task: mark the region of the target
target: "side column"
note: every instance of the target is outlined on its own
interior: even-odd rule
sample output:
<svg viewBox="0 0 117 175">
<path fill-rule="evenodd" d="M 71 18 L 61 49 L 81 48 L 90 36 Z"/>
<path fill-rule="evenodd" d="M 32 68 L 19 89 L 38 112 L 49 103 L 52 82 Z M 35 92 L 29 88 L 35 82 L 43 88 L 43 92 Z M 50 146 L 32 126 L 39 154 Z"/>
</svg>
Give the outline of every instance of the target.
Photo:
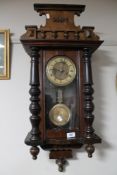
<svg viewBox="0 0 117 175">
<path fill-rule="evenodd" d="M 94 91 L 92 87 L 93 83 L 92 79 L 92 75 L 91 60 L 91 56 L 89 52 L 89 49 L 88 48 L 84 48 L 84 106 L 85 120 L 86 124 L 85 137 L 86 148 L 85 148 L 88 154 L 88 157 L 92 157 L 92 155 L 95 149 L 93 145 L 94 130 L 92 126 L 94 118 L 94 115 L 92 114 L 94 110 L 94 105 L 92 101 L 93 101 L 93 93 Z"/>
<path fill-rule="evenodd" d="M 36 146 L 38 146 L 40 142 L 40 138 L 39 125 L 40 118 L 39 116 L 40 112 L 39 97 L 40 93 L 39 86 L 40 86 L 39 79 L 39 52 L 38 47 L 34 47 L 36 46 L 32 47 L 31 48 L 31 61 L 30 78 L 30 85 L 31 87 L 29 91 L 31 97 L 30 98 L 31 103 L 29 107 L 31 114 L 32 114 L 30 118 L 31 123 L 32 127 L 31 131 L 30 132 L 30 145 L 32 146 L 30 150 L 31 155 L 32 153 L 32 158 L 35 159 L 37 159 L 37 156 L 39 152 L 39 148 Z"/>
</svg>

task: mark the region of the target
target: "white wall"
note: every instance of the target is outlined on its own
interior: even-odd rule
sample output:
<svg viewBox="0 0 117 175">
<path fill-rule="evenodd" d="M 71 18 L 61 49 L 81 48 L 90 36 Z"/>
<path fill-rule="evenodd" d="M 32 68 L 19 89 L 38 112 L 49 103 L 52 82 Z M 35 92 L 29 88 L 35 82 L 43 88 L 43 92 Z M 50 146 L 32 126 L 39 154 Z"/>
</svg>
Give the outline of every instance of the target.
<svg viewBox="0 0 117 175">
<path fill-rule="evenodd" d="M 24 26 L 27 24 L 39 24 L 43 21 L 33 9 L 33 2 L 35 1 L 29 0 L 18 1 L 12 0 L 0 0 L 0 28 L 10 28 L 12 35 L 12 39 L 11 62 L 12 62 L 11 69 L 11 80 L 1 80 L 0 83 L 0 175 L 39 175 L 54 175 L 61 174 L 57 171 L 57 167 L 53 160 L 48 160 L 48 153 L 41 150 L 37 160 L 33 161 L 29 153 L 29 148 L 24 143 L 24 139 L 31 126 L 29 120 L 30 113 L 28 109 L 29 103 L 29 96 L 28 92 L 29 88 L 29 79 L 30 59 L 19 42 L 19 38 L 25 31 Z M 117 89 L 116 85 L 117 63 L 117 37 L 116 33 L 117 25 L 116 21 L 117 17 L 117 11 L 116 13 L 117 4 L 117 0 L 88 0 L 90 1 L 82 0 L 72 0 L 50 1 L 44 0 L 45 3 L 51 2 L 55 3 L 66 3 L 87 4 L 86 11 L 81 15 L 80 19 L 76 18 L 76 23 L 80 23 L 82 25 L 95 25 L 96 30 L 105 41 L 104 45 L 99 48 L 95 53 L 92 60 L 94 82 L 95 92 L 94 97 L 96 118 L 95 119 L 94 126 L 97 132 L 96 133 L 101 136 L 103 140 L 102 144 L 96 145 L 96 151 L 92 159 L 87 158 L 87 155 L 83 148 L 79 150 L 74 159 L 69 161 L 69 166 L 66 167 L 66 172 L 63 174 L 70 175 L 78 175 L 76 174 L 85 175 L 89 174 L 92 175 L 117 175 L 117 168 L 116 164 L 117 152 L 117 133 L 116 129 L 117 117 Z M 42 0 L 34 2 L 43 2 Z"/>
</svg>

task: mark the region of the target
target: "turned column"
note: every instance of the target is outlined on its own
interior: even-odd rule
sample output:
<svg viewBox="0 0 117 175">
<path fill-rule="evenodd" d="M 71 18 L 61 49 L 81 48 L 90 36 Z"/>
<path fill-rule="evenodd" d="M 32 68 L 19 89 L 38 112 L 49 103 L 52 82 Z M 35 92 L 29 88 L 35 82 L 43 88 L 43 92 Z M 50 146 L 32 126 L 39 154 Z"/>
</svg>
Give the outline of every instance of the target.
<svg viewBox="0 0 117 175">
<path fill-rule="evenodd" d="M 32 47 L 31 48 L 31 61 L 30 78 L 30 85 L 31 87 L 29 91 L 31 97 L 30 98 L 31 103 L 29 108 L 31 113 L 30 121 L 31 121 L 32 128 L 30 134 L 31 134 L 30 145 L 32 146 L 30 150 L 30 152 L 32 155 L 33 159 L 36 159 L 39 152 L 39 148 L 37 147 L 39 144 L 40 139 L 39 124 L 40 117 L 39 116 L 40 112 L 39 97 L 40 93 L 39 86 L 40 85 L 39 82 L 39 52 L 38 47 L 34 47 L 36 46 Z"/>
<path fill-rule="evenodd" d="M 92 79 L 92 75 L 91 60 L 91 56 L 89 52 L 89 49 L 88 48 L 84 48 L 84 106 L 85 120 L 86 124 L 85 137 L 85 143 L 87 144 L 86 146 L 86 150 L 88 153 L 88 157 L 92 157 L 92 153 L 93 153 L 95 149 L 92 142 L 93 138 L 92 140 L 94 134 L 94 130 L 92 126 L 93 121 L 94 119 L 94 115 L 92 114 L 94 110 L 94 105 L 92 101 L 93 101 L 93 93 L 94 91 L 92 87 L 93 83 Z"/>
</svg>

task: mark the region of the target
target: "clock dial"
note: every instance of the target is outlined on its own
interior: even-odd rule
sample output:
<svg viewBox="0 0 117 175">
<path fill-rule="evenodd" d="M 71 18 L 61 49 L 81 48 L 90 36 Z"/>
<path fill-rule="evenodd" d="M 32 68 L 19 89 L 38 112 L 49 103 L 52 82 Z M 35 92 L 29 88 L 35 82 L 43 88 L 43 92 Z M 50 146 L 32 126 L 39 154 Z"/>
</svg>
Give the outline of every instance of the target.
<svg viewBox="0 0 117 175">
<path fill-rule="evenodd" d="M 66 125 L 69 121 L 71 117 L 71 112 L 69 108 L 64 104 L 58 104 L 56 105 L 50 110 L 49 115 L 50 120 L 54 125 L 58 126 L 62 126 Z"/>
<path fill-rule="evenodd" d="M 53 83 L 55 85 L 60 86 L 64 86 L 69 84 L 75 79 L 76 73 L 76 69 L 75 65 L 72 60 L 67 57 L 63 56 L 57 56 L 53 58 L 48 62 L 48 63 L 46 67 L 46 73 L 47 77 L 51 83 Z"/>
</svg>

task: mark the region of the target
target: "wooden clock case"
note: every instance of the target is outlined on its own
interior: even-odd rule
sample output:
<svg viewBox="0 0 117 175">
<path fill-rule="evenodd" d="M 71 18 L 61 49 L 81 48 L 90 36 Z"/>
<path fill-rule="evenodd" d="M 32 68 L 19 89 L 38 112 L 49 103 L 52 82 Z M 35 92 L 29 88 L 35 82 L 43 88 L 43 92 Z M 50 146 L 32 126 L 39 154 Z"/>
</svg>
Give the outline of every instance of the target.
<svg viewBox="0 0 117 175">
<path fill-rule="evenodd" d="M 81 13 L 85 10 L 85 6 L 81 5 L 49 4 L 34 4 L 34 8 L 40 15 L 46 15 L 46 25 L 39 28 L 36 26 L 26 26 L 26 33 L 22 35 L 20 40 L 24 47 L 24 48 L 31 58 L 30 85 L 31 86 L 30 91 L 31 99 L 30 109 L 31 115 L 30 120 L 32 125 L 32 129 L 28 134 L 25 140 L 25 144 L 32 146 L 30 150 L 34 160 L 39 152 L 38 144 L 43 150 L 50 150 L 49 159 L 56 159 L 59 167 L 59 171 L 63 171 L 63 166 L 65 163 L 65 159 L 72 158 L 72 148 L 79 148 L 83 145 L 86 145 L 86 151 L 88 152 L 88 156 L 92 158 L 92 154 L 94 151 L 94 143 L 101 143 L 101 139 L 95 134 L 92 125 L 94 119 L 94 115 L 92 114 L 94 110 L 93 98 L 92 96 L 94 91 L 92 87 L 93 83 L 92 79 L 91 60 L 91 56 L 94 51 L 101 45 L 103 41 L 100 41 L 98 36 L 94 32 L 94 27 L 86 26 L 82 27 L 74 25 L 74 15 L 80 16 Z M 45 78 L 46 76 L 45 71 L 45 67 L 49 59 L 57 55 L 67 56 L 72 59 L 76 65 L 77 71 L 76 77 L 77 97 L 76 101 L 77 105 L 76 110 L 77 112 L 76 117 L 79 121 L 77 126 L 71 129 L 67 128 L 63 129 L 49 128 L 46 127 L 46 123 L 47 117 L 46 118 L 45 95 Z M 67 133 L 75 133 L 75 137 L 71 139 L 67 138 Z"/>
</svg>

